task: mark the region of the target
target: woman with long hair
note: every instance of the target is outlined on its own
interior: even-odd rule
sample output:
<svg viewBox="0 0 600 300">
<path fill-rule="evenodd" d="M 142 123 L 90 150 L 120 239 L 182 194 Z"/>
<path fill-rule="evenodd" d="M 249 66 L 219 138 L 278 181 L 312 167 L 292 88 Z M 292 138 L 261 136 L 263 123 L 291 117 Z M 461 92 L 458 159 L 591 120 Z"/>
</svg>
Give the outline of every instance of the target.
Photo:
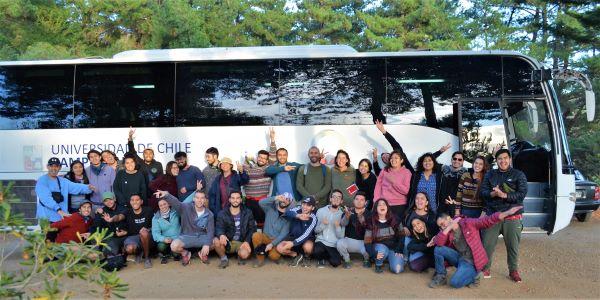
<svg viewBox="0 0 600 300">
<path fill-rule="evenodd" d="M 177 195 L 177 186 L 176 177 L 179 173 L 179 168 L 175 161 L 169 161 L 166 165 L 166 174 L 160 175 L 149 183 L 149 188 L 154 194 L 158 191 L 168 191 L 172 195 Z M 158 203 L 158 199 L 152 195 L 149 199 L 148 204 L 153 210 L 155 213 L 159 208 Z"/>
<path fill-rule="evenodd" d="M 463 215 L 472 218 L 479 218 L 483 208 L 483 199 L 480 197 L 479 192 L 480 186 L 483 179 L 488 168 L 486 159 L 482 156 L 477 156 L 473 163 L 473 168 L 463 174 L 459 182 L 455 203 L 456 207 L 455 215 Z"/>
<path fill-rule="evenodd" d="M 377 176 L 372 172 L 373 166 L 369 159 L 363 158 L 359 163 L 358 168 L 356 171 L 356 177 L 355 179 L 358 190 L 364 192 L 367 201 L 366 208 L 370 211 L 373 206 L 374 192 L 377 181 Z"/>
<path fill-rule="evenodd" d="M 412 174 L 405 166 L 404 154 L 398 150 L 394 150 L 390 155 L 388 164 L 381 172 L 378 177 L 374 192 L 374 199 L 386 199 L 389 203 L 393 212 L 398 220 L 403 220 L 407 206 Z"/>
<path fill-rule="evenodd" d="M 404 268 L 402 225 L 398 221 L 386 199 L 378 199 L 374 204 L 374 211 L 371 219 L 367 222 L 364 240 L 365 247 L 371 258 L 375 260 L 375 273 L 383 273 L 383 263 L 387 260 L 389 264 L 390 271 L 396 274 L 401 273 Z"/>
<path fill-rule="evenodd" d="M 102 162 L 106 163 L 109 166 L 113 168 L 113 170 L 118 171 L 122 170 L 124 168 L 117 156 L 113 151 L 107 150 L 103 150 L 101 153 Z"/>
<path fill-rule="evenodd" d="M 332 191 L 336 189 L 342 191 L 343 197 L 343 205 L 347 207 L 352 207 L 353 199 L 353 195 L 357 190 L 354 186 L 355 186 L 356 176 L 355 169 L 351 166 L 350 162 L 350 158 L 347 152 L 341 149 L 337 151 L 335 159 L 335 164 L 332 170 Z M 350 193 L 354 187 L 355 190 L 354 193 Z"/>
<path fill-rule="evenodd" d="M 124 159 L 124 163 L 125 169 L 118 171 L 113 186 L 118 205 L 125 207 L 129 207 L 130 197 L 135 194 L 140 195 L 145 204 L 147 200 L 147 189 L 145 176 L 137 169 L 137 161 L 134 156 L 126 155 Z"/>
<path fill-rule="evenodd" d="M 89 184 L 90 183 L 83 164 L 80 160 L 76 160 L 71 163 L 69 172 L 65 174 L 65 178 L 75 183 Z M 74 213 L 78 211 L 82 203 L 83 203 L 90 199 L 91 194 L 69 194 L 69 213 Z"/>
<path fill-rule="evenodd" d="M 444 199 L 440 199 L 443 197 L 442 193 L 443 191 L 444 177 L 441 170 L 442 166 L 437 161 L 434 154 L 428 152 L 419 157 L 416 171 L 411 180 L 411 190 L 410 194 L 411 203 L 410 207 L 414 205 L 415 197 L 419 191 L 420 192 L 426 193 L 429 200 L 429 206 L 433 214 L 447 211 L 447 207 Z"/>
<path fill-rule="evenodd" d="M 428 268 L 434 266 L 434 259 L 433 254 L 434 246 L 428 247 L 428 244 L 434 235 L 429 230 L 425 220 L 420 217 L 417 217 L 411 220 L 411 239 L 407 246 L 408 256 L 408 264 L 411 270 L 418 272 L 423 272 Z"/>
</svg>

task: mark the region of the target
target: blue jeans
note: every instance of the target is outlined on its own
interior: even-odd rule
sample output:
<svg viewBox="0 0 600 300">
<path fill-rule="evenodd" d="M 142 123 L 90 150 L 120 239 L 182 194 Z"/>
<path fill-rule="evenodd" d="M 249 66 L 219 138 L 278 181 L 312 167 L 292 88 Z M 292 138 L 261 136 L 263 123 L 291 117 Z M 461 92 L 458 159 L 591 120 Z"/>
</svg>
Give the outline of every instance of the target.
<svg viewBox="0 0 600 300">
<path fill-rule="evenodd" d="M 403 272 L 404 266 L 404 260 L 403 256 L 398 255 L 392 250 L 391 250 L 386 246 L 382 244 L 375 244 L 374 249 L 376 253 L 383 253 L 383 259 L 376 259 L 375 266 L 382 266 L 385 260 L 387 259 L 390 267 L 390 271 L 397 274 Z M 397 253 L 400 254 L 402 253 Z"/>
<path fill-rule="evenodd" d="M 404 254 L 405 258 L 407 258 L 408 262 L 411 262 L 425 255 L 424 253 L 419 251 L 414 253 L 410 254 L 408 250 L 408 245 L 412 240 L 412 238 L 410 237 L 404 237 Z"/>
<path fill-rule="evenodd" d="M 472 218 L 479 218 L 481 215 L 482 210 L 480 207 L 479 209 L 475 208 L 462 208 L 461 210 L 461 214 L 467 217 Z"/>
<path fill-rule="evenodd" d="M 434 252 L 436 274 L 446 275 L 447 273 L 446 269 L 444 265 L 444 261 L 448 262 L 451 265 L 456 267 L 456 271 L 450 279 L 449 284 L 455 288 L 460 288 L 473 283 L 477 272 L 473 264 L 462 258 L 456 250 L 445 246 L 440 247 L 436 245 Z"/>
</svg>

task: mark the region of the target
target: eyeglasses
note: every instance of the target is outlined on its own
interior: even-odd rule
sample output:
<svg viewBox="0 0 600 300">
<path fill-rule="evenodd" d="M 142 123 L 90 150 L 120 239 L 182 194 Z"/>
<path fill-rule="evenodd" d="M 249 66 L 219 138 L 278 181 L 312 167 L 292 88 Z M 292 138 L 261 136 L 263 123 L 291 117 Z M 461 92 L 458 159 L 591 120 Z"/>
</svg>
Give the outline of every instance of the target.
<svg viewBox="0 0 600 300">
<path fill-rule="evenodd" d="M 461 158 L 452 158 L 453 161 L 463 161 L 463 159 Z"/>
</svg>

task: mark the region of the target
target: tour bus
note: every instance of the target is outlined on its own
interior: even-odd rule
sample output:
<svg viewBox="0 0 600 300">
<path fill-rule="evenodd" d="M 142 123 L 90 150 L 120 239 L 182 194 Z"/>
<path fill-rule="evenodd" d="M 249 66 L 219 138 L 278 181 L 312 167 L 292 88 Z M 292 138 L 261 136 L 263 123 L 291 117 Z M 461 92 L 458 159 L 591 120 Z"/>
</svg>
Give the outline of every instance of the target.
<svg viewBox="0 0 600 300">
<path fill-rule="evenodd" d="M 204 168 L 204 151 L 213 145 L 225 156 L 241 161 L 268 147 L 268 129 L 275 128 L 277 147 L 287 147 L 290 161 L 306 163 L 308 147 L 314 145 L 324 150 L 329 165 L 338 148 L 347 150 L 354 166 L 363 158 L 371 158 L 373 149 L 388 153 L 392 148 L 373 124 L 375 120 L 383 120 L 387 129 L 400 143 L 413 165 L 421 154 L 434 151 L 449 143 L 453 147 L 438 158 L 439 162 L 449 165 L 452 152 L 461 149 L 466 155 L 467 167 L 477 153 L 490 153 L 498 145 L 512 150 L 514 167 L 523 171 L 528 179 L 528 192 L 525 201 L 524 225 L 553 233 L 569 225 L 575 205 L 575 182 L 572 162 L 557 97 L 552 86 L 553 74 L 532 58 L 511 51 L 432 51 L 358 52 L 349 46 L 288 46 L 124 51 L 109 58 L 0 62 L 0 181 L 14 183 L 13 190 L 22 201 L 15 208 L 34 221 L 36 196 L 33 191 L 35 180 L 46 172 L 46 162 L 51 156 L 62 160 L 63 173 L 77 159 L 87 164 L 86 153 L 92 149 L 113 151 L 121 158 L 125 153 L 129 126 L 136 128 L 135 144 L 139 153 L 146 147 L 154 149 L 157 160 L 165 164 L 177 151 L 186 151 L 191 164 Z M 588 119 L 593 119 L 594 97 L 590 87 L 586 89 Z"/>
</svg>

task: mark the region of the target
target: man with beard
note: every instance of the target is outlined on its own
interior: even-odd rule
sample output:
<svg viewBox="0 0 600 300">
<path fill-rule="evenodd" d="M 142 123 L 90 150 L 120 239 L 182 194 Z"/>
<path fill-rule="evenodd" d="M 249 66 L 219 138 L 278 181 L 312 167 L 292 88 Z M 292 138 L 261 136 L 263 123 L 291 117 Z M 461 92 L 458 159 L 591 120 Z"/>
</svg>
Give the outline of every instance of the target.
<svg viewBox="0 0 600 300">
<path fill-rule="evenodd" d="M 211 147 L 206 150 L 205 155 L 205 160 L 207 165 L 202 171 L 204 177 L 207 182 L 203 182 L 205 189 L 206 194 L 209 195 L 214 181 L 221 173 L 219 169 L 219 153 L 218 149 L 214 147 Z"/>
<path fill-rule="evenodd" d="M 298 191 L 302 197 L 306 197 L 311 196 L 315 198 L 317 202 L 317 207 L 323 207 L 327 203 L 326 199 L 331 187 L 331 170 L 326 166 L 320 163 L 321 157 L 321 153 L 317 147 L 313 146 L 308 151 L 308 155 L 310 163 L 300 167 L 298 173 L 296 180 L 296 186 Z"/>
<path fill-rule="evenodd" d="M 131 126 L 128 137 L 128 153 L 134 154 L 139 169 L 146 178 L 146 184 L 158 177 L 164 174 L 163 169 L 163 165 L 159 162 L 154 159 L 154 150 L 150 148 L 145 148 L 143 151 L 143 159 L 138 155 L 135 146 L 133 139 L 134 138 L 135 130 Z"/>
<path fill-rule="evenodd" d="M 96 189 L 90 199 L 92 203 L 94 211 L 103 206 L 103 199 L 102 199 L 104 192 L 113 192 L 113 185 L 116 175 L 116 171 L 101 160 L 101 154 L 99 151 L 92 149 L 87 153 L 87 157 L 90 163 L 90 164 L 85 170 L 87 176 L 90 184 L 96 187 Z"/>
<path fill-rule="evenodd" d="M 273 178 L 273 188 L 272 195 L 277 195 L 286 192 L 293 194 L 296 199 L 300 199 L 300 195 L 297 190 L 296 183 L 297 172 L 301 164 L 294 162 L 288 162 L 288 151 L 284 148 L 279 148 L 276 152 L 277 161 L 274 165 L 270 166 L 266 169 L 266 174 Z"/>
<path fill-rule="evenodd" d="M 258 228 L 263 228 L 263 224 L 265 221 L 265 213 L 259 205 L 259 201 L 267 197 L 270 191 L 271 179 L 266 173 L 267 166 L 268 167 L 276 162 L 276 154 L 275 133 L 272 127 L 269 134 L 270 136 L 270 148 L 268 153 L 266 150 L 260 150 L 257 155 L 256 164 L 255 164 L 248 158 L 246 158 L 246 162 L 243 166 L 249 177 L 249 182 L 244 186 L 244 190 L 246 197 L 246 205 L 252 212 L 257 223 Z"/>
<path fill-rule="evenodd" d="M 177 185 L 180 202 L 184 200 L 191 194 L 196 191 L 198 180 L 203 184 L 203 187 L 206 187 L 205 183 L 205 179 L 202 172 L 198 167 L 187 164 L 187 154 L 184 152 L 177 152 L 174 157 L 177 164 L 180 170 L 179 174 L 176 178 Z"/>
<path fill-rule="evenodd" d="M 130 206 L 125 215 L 125 219 L 127 224 L 127 230 L 126 228 L 127 237 L 124 241 L 124 247 L 127 255 L 135 255 L 135 262 L 140 264 L 143 258 L 144 260 L 144 268 L 152 268 L 152 263 L 150 257 L 149 258 L 150 248 L 154 244 L 151 232 L 153 213 L 151 208 L 146 206 L 142 206 L 143 200 L 139 195 L 135 194 L 130 196 Z"/>
<path fill-rule="evenodd" d="M 225 269 L 229 264 L 227 254 L 237 254 L 238 258 L 238 264 L 245 264 L 245 260 L 250 256 L 252 250 L 251 247 L 252 237 L 256 230 L 256 223 L 250 210 L 242 205 L 242 195 L 240 191 L 232 191 L 229 196 L 229 208 L 221 210 L 217 216 L 215 228 L 215 236 L 213 240 L 213 244 L 216 252 L 220 258 L 219 268 Z"/>
<path fill-rule="evenodd" d="M 277 264 L 282 254 L 277 251 L 277 245 L 285 239 L 289 233 L 290 221 L 285 216 L 285 211 L 290 205 L 294 206 L 294 200 L 292 194 L 287 193 L 264 199 L 259 202 L 260 207 L 266 216 L 264 226 L 262 232 L 255 232 L 252 236 L 252 244 L 254 245 L 257 260 L 254 267 L 263 267 L 266 254 L 269 258 Z"/>
<path fill-rule="evenodd" d="M 317 266 L 320 268 L 325 268 L 325 261 L 328 260 L 331 266 L 336 267 L 342 263 L 342 258 L 337 249 L 336 246 L 338 240 L 344 237 L 345 228 L 341 226 L 341 221 L 343 213 L 340 207 L 343 201 L 343 193 L 339 190 L 336 189 L 332 191 L 330 199 L 330 204 L 319 209 L 316 214 L 318 222 L 315 230 L 316 238 L 313 253 L 314 257 L 318 260 Z"/>
</svg>

